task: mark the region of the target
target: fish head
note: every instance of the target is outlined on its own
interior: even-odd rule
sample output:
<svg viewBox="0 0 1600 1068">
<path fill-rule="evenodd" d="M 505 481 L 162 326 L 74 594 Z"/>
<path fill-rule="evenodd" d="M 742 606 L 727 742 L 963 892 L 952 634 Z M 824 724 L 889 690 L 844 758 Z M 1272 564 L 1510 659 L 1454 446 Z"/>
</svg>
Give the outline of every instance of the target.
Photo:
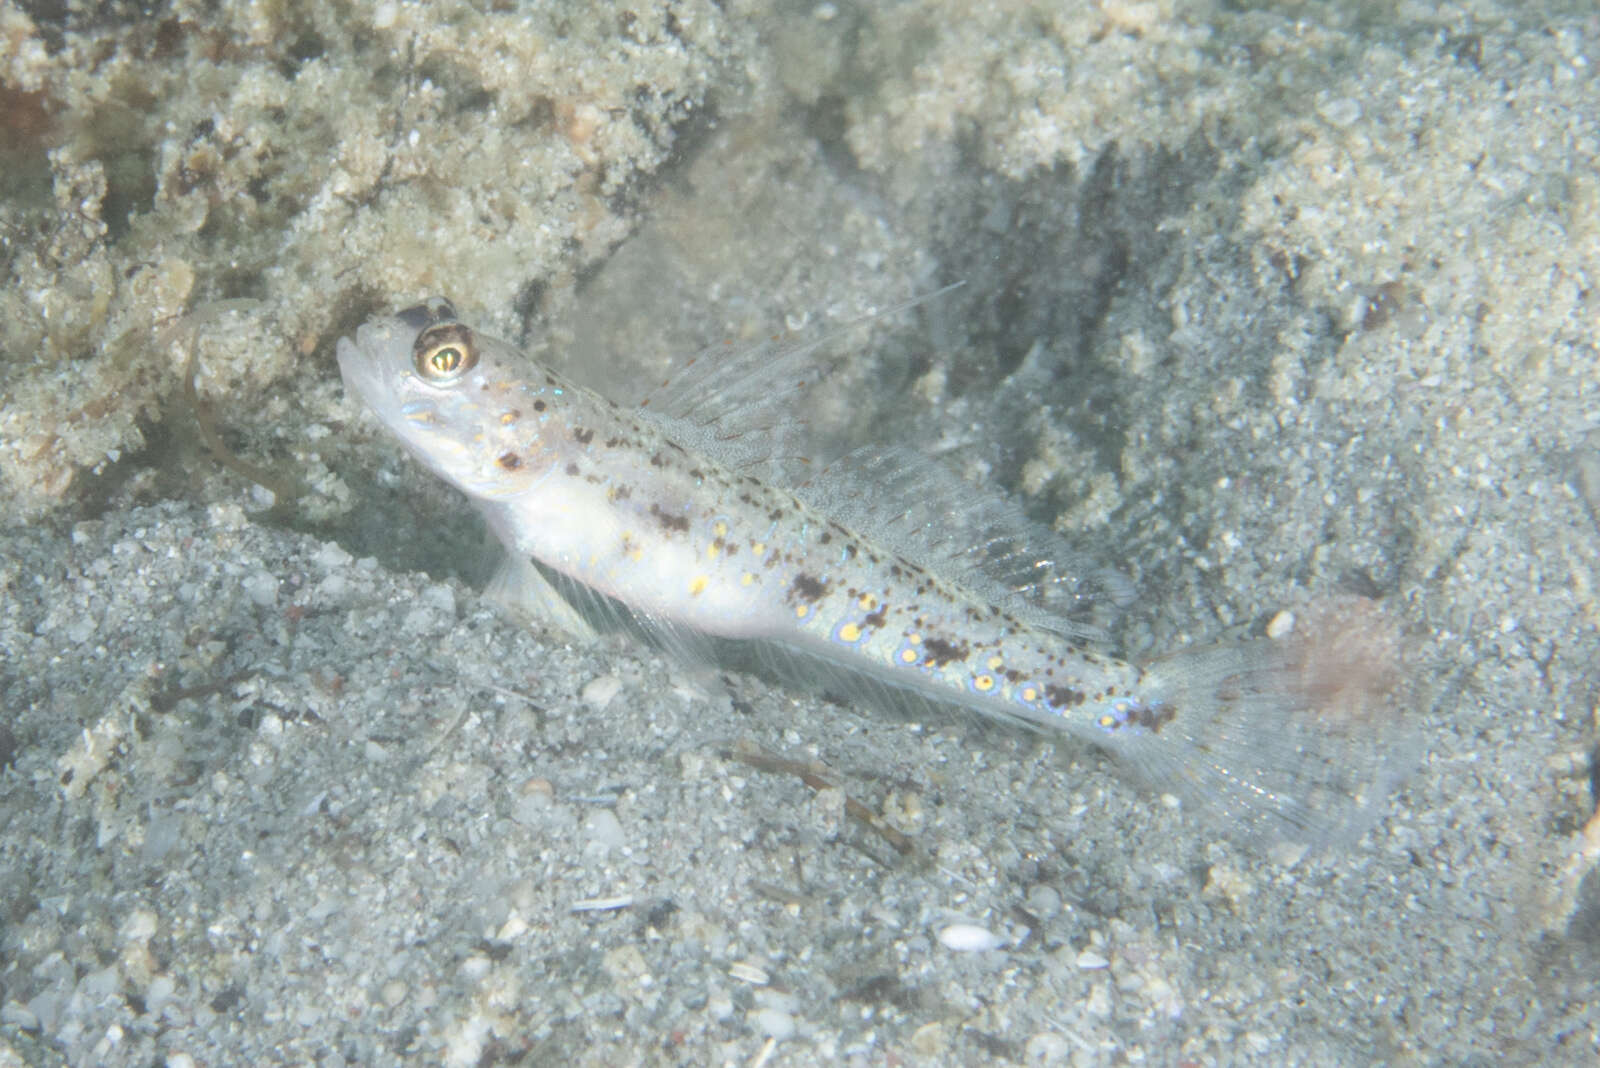
<svg viewBox="0 0 1600 1068">
<path fill-rule="evenodd" d="M 455 311 L 447 301 L 435 300 L 389 315 L 374 318 L 337 344 L 337 358 L 346 391 L 360 399 L 427 468 L 473 497 L 491 501 L 512 498 L 527 492 L 551 471 L 558 460 L 545 394 L 559 395 L 563 385 L 504 342 L 480 335 L 456 319 Z"/>
</svg>

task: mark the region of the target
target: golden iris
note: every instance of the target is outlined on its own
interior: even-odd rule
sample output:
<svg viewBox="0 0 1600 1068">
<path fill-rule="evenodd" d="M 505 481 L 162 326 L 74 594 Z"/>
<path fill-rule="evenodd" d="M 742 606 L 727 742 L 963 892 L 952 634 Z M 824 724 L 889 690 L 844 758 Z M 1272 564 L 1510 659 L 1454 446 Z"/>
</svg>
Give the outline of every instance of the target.
<svg viewBox="0 0 1600 1068">
<path fill-rule="evenodd" d="M 469 371 L 477 363 L 478 355 L 471 331 L 460 323 L 449 322 L 436 324 L 422 331 L 418 336 L 413 349 L 414 365 L 419 376 L 433 384 L 447 384 L 456 380 Z"/>
</svg>

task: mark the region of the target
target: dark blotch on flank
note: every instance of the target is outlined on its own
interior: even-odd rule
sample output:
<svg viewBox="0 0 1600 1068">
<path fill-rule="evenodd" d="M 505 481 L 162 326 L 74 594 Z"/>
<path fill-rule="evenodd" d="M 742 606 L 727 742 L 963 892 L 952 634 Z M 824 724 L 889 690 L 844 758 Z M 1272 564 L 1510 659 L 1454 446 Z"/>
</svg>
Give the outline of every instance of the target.
<svg viewBox="0 0 1600 1068">
<path fill-rule="evenodd" d="M 689 522 L 686 517 L 672 515 L 661 510 L 658 504 L 652 503 L 650 507 L 650 511 L 665 529 L 680 532 L 687 532 L 689 528 Z"/>
<path fill-rule="evenodd" d="M 1169 705 L 1159 705 L 1152 707 L 1140 708 L 1133 722 L 1138 725 L 1147 728 L 1153 733 L 1158 732 L 1167 724 L 1177 717 L 1178 711 L 1176 707 Z"/>
<path fill-rule="evenodd" d="M 535 400 L 533 403 L 534 410 L 538 412 L 543 412 L 546 408 L 546 403 L 542 400 Z"/>
<path fill-rule="evenodd" d="M 795 596 L 808 602 L 814 602 L 822 598 L 826 593 L 826 584 L 812 576 L 801 574 L 796 577 L 791 588 Z"/>
<path fill-rule="evenodd" d="M 579 474 L 580 470 L 576 463 L 569 463 L 565 469 L 565 473 L 569 476 L 575 477 Z"/>
<path fill-rule="evenodd" d="M 968 654 L 968 648 L 964 643 L 959 645 L 944 639 L 931 637 L 924 640 L 923 647 L 925 654 L 924 661 L 938 667 L 954 661 L 965 660 Z"/>
<path fill-rule="evenodd" d="M 1074 707 L 1083 703 L 1085 699 L 1083 691 L 1061 686 L 1048 686 L 1046 690 L 1046 697 L 1051 706 L 1057 708 Z"/>
<path fill-rule="evenodd" d="M 510 471 L 516 470 L 522 466 L 522 460 L 515 452 L 505 452 L 497 458 L 497 464 L 504 469 Z"/>
<path fill-rule="evenodd" d="M 594 434 L 593 430 L 584 428 L 574 428 L 573 433 L 573 438 L 581 444 L 586 445 L 592 441 Z"/>
<path fill-rule="evenodd" d="M 888 606 L 886 602 L 881 604 L 877 610 L 863 618 L 863 625 L 876 630 L 883 628 L 886 624 Z"/>
</svg>

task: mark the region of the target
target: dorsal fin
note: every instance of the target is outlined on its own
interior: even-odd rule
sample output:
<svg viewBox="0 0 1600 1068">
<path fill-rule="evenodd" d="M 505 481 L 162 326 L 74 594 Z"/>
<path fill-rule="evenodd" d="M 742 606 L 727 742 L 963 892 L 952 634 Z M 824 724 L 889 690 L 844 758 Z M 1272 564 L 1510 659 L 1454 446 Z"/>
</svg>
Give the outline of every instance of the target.
<svg viewBox="0 0 1600 1068">
<path fill-rule="evenodd" d="M 1091 562 L 1052 531 L 1028 519 L 1018 504 L 969 484 L 933 458 L 898 446 L 858 449 L 835 462 L 795 490 L 803 500 L 865 536 L 924 565 L 1036 625 L 1074 636 L 1097 637 L 1100 630 L 1084 617 L 1090 608 L 1127 603 L 1128 580 Z"/>
<path fill-rule="evenodd" d="M 645 413 L 654 415 L 670 434 L 689 437 L 693 443 L 726 464 L 776 485 L 793 486 L 813 476 L 813 441 L 805 423 L 796 416 L 802 396 L 827 374 L 829 363 L 812 358 L 818 350 L 850 332 L 939 298 L 966 283 L 958 282 L 879 310 L 809 340 L 781 334 L 742 348 L 721 345 L 708 348 L 679 367 L 645 397 L 640 406 Z"/>
</svg>

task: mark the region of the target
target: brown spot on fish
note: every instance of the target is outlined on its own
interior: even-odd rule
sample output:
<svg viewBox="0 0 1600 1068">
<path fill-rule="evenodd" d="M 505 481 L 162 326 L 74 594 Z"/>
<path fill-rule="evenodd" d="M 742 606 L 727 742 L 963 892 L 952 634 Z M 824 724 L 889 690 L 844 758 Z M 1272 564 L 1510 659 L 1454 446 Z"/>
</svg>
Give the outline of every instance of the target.
<svg viewBox="0 0 1600 1068">
<path fill-rule="evenodd" d="M 1054 685 L 1046 687 L 1046 696 L 1050 705 L 1055 708 L 1062 708 L 1075 707 L 1084 703 L 1085 697 L 1083 691 L 1063 686 Z"/>
<path fill-rule="evenodd" d="M 522 459 L 514 452 L 509 451 L 500 455 L 497 459 L 497 464 L 504 469 L 508 471 L 514 471 L 518 469 L 522 466 Z"/>
<path fill-rule="evenodd" d="M 1179 710 L 1173 706 L 1164 704 L 1151 707 L 1143 707 L 1138 709 L 1133 722 L 1154 732 L 1158 732 L 1166 725 L 1175 719 Z"/>
<path fill-rule="evenodd" d="M 689 521 L 685 516 L 675 515 L 662 511 L 658 504 L 652 503 L 649 510 L 665 529 L 678 532 L 687 532 L 689 528 Z"/>
<path fill-rule="evenodd" d="M 924 640 L 923 647 L 925 653 L 924 662 L 940 668 L 951 662 L 966 660 L 969 649 L 965 643 L 957 644 L 941 638 L 929 637 Z"/>
<path fill-rule="evenodd" d="M 569 476 L 576 477 L 580 472 L 579 466 L 575 463 L 569 463 L 565 469 L 565 473 Z"/>
<path fill-rule="evenodd" d="M 581 444 L 586 445 L 592 441 L 594 434 L 593 430 L 585 428 L 574 428 L 572 432 L 573 438 Z"/>
<path fill-rule="evenodd" d="M 802 574 L 796 576 L 791 587 L 791 593 L 793 597 L 813 603 L 825 596 L 827 588 L 825 583 L 812 576 Z"/>
</svg>

